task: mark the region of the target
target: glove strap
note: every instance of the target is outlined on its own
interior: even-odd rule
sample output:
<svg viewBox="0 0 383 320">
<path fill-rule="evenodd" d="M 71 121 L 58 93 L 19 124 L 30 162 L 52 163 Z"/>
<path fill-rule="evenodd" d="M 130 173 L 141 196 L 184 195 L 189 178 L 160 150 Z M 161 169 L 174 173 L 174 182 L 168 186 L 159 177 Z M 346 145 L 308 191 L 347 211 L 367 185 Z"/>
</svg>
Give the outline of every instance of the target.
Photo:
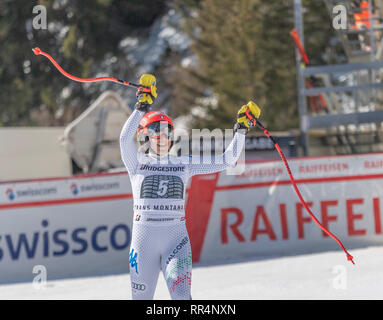
<svg viewBox="0 0 383 320">
<path fill-rule="evenodd" d="M 238 133 L 246 135 L 248 132 L 249 131 L 247 127 L 241 123 L 239 123 L 237 122 L 234 126 L 234 130 L 235 134 L 237 131 Z"/>
<path fill-rule="evenodd" d="M 140 111 L 142 111 L 146 113 L 149 111 L 150 107 L 150 105 L 146 103 L 143 103 L 137 102 L 135 106 L 136 109 Z"/>
</svg>

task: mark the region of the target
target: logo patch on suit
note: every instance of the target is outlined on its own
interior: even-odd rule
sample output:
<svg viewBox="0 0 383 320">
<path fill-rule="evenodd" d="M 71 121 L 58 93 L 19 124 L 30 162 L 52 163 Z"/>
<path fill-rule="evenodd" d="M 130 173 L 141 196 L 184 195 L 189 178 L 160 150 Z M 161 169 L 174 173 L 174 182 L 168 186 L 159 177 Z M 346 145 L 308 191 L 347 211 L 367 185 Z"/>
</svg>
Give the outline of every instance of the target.
<svg viewBox="0 0 383 320">
<path fill-rule="evenodd" d="M 178 199 L 183 199 L 184 184 L 181 178 L 177 176 L 167 175 L 152 175 L 144 178 L 141 187 L 140 198 L 155 198 Z"/>
</svg>

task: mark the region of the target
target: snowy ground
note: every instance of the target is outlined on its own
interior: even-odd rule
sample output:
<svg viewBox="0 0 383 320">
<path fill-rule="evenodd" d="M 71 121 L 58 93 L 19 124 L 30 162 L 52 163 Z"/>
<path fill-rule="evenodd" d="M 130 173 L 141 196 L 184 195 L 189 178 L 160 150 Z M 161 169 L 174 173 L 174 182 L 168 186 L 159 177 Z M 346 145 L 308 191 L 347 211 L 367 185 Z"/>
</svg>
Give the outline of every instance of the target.
<svg viewBox="0 0 383 320">
<path fill-rule="evenodd" d="M 305 255 L 253 260 L 236 260 L 213 266 L 195 265 L 193 271 L 192 293 L 193 299 L 217 299 L 222 300 L 253 299 L 383 299 L 383 247 L 372 247 L 363 249 L 351 250 L 356 262 L 355 266 L 347 261 L 342 251 L 337 251 Z M 128 274 L 110 276 L 49 281 L 44 289 L 36 290 L 31 283 L 25 283 L 0 286 L 0 299 L 131 299 L 129 279 Z M 160 275 L 154 299 L 169 299 L 164 279 Z"/>
</svg>

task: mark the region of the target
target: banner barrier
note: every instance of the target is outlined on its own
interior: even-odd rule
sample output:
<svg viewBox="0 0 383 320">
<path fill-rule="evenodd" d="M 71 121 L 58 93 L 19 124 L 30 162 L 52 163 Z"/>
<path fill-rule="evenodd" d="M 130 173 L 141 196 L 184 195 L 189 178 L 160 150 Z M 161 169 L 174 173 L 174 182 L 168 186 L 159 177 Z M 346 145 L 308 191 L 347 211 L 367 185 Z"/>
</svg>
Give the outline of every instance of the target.
<svg viewBox="0 0 383 320">
<path fill-rule="evenodd" d="M 301 204 L 291 185 L 283 164 L 279 161 L 247 163 L 245 171 L 237 176 L 220 174 L 216 184 L 214 200 L 208 216 L 200 217 L 199 222 L 204 221 L 207 230 L 203 242 L 203 247 L 199 257 L 200 261 L 212 261 L 220 259 L 272 254 L 289 254 L 318 251 L 338 248 L 337 244 L 322 231 L 312 220 Z M 366 245 L 383 245 L 381 202 L 383 198 L 383 161 L 382 154 L 369 154 L 365 155 L 290 159 L 289 163 L 302 195 L 317 218 L 349 248 Z"/>
<path fill-rule="evenodd" d="M 133 202 L 129 178 L 125 173 L 110 174 L 60 179 L 36 180 L 0 184 L 0 282 L 25 281 L 31 281 L 36 275 L 32 274 L 34 266 L 45 266 L 48 279 L 57 278 L 127 272 L 129 264 L 129 248 L 131 239 L 132 213 Z"/>
<path fill-rule="evenodd" d="M 133 216 L 133 202 L 129 177 L 124 171 L 115 173 L 9 182 L 0 183 L 0 283 L 19 281 L 32 281 L 34 277 L 33 271 L 35 266 L 43 266 L 46 270 L 48 279 L 127 272 L 129 268 L 129 253 Z M 192 177 L 187 189 L 186 221 L 191 243 L 194 262 L 214 262 L 222 259 L 274 254 L 291 254 L 333 249 L 338 249 L 337 244 L 323 233 L 304 210 L 291 185 L 282 163 L 275 160 L 262 161 L 247 161 L 244 173 L 229 176 L 226 172 Z M 288 160 L 292 171 L 304 198 L 318 219 L 349 248 L 366 245 L 381 245 L 383 241 L 382 219 L 383 173 L 383 153 L 362 155 L 307 158 L 294 158 Z"/>
</svg>

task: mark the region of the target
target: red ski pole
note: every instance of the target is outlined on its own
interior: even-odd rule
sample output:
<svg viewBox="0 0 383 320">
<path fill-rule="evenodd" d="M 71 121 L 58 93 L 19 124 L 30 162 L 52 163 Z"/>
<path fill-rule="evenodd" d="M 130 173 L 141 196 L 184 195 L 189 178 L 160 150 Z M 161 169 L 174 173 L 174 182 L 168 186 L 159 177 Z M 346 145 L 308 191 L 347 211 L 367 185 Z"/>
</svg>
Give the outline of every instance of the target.
<svg viewBox="0 0 383 320">
<path fill-rule="evenodd" d="M 302 43 L 299 37 L 298 33 L 296 29 L 292 29 L 290 33 L 291 36 L 294 40 L 297 47 L 299 51 L 305 66 L 309 66 L 310 62 L 306 52 Z M 323 106 L 323 109 L 327 109 L 327 105 L 325 100 L 322 94 L 321 93 L 316 96 L 311 97 L 314 98 L 318 97 L 319 99 L 320 105 Z M 313 87 L 309 79 L 308 81 L 307 79 L 306 84 L 308 88 L 312 88 Z"/>
<path fill-rule="evenodd" d="M 340 240 L 333 234 L 323 226 L 311 211 L 302 196 L 298 188 L 294 178 L 292 174 L 288 163 L 283 152 L 273 136 L 269 133 L 267 129 L 261 124 L 259 120 L 254 118 L 251 114 L 249 110 L 247 110 L 246 113 L 247 116 L 253 124 L 254 126 L 256 125 L 263 130 L 264 134 L 272 141 L 282 160 L 284 164 L 294 189 L 303 206 L 314 221 L 325 233 L 334 239 L 347 255 L 347 260 L 352 262 L 354 265 L 353 257 L 346 249 Z"/>
<path fill-rule="evenodd" d="M 142 90 L 143 93 L 147 93 L 150 94 L 151 92 L 150 88 L 141 85 L 111 77 L 88 78 L 80 78 L 72 75 L 67 72 L 56 62 L 54 58 L 47 53 L 41 50 L 41 49 L 37 47 L 31 50 L 36 54 L 34 55 L 42 55 L 49 59 L 56 68 L 65 76 L 72 80 L 79 82 L 90 82 L 109 81 L 121 84 L 123 85 L 136 87 Z"/>
</svg>

